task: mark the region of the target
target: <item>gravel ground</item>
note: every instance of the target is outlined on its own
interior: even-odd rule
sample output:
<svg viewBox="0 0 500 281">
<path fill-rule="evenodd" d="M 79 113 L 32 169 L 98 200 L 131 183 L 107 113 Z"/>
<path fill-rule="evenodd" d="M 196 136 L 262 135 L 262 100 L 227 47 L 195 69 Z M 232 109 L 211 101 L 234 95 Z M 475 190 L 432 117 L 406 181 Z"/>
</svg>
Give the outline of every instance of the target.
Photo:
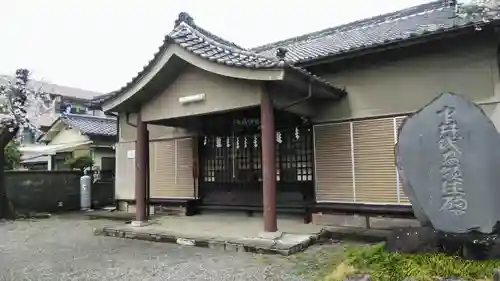
<svg viewBox="0 0 500 281">
<path fill-rule="evenodd" d="M 104 280 L 176 280 L 215 280 L 219 281 L 230 280 L 282 280 L 293 281 L 305 280 L 293 274 L 293 265 L 285 257 L 252 255 L 248 253 L 231 253 L 204 248 L 181 246 L 176 245 L 98 236 L 93 236 L 92 228 L 117 223 L 103 220 L 86 220 L 78 215 L 66 215 L 34 221 L 0 222 L 0 280 L 5 281 L 35 280 L 39 281 Z"/>
</svg>

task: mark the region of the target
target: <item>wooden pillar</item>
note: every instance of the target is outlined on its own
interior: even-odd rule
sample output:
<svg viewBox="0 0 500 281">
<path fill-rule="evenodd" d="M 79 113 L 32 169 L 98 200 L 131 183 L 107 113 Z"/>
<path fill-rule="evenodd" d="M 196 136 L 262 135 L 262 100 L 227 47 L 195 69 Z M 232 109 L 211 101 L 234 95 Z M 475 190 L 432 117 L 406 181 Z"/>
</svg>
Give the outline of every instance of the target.
<svg viewBox="0 0 500 281">
<path fill-rule="evenodd" d="M 264 90 L 261 95 L 261 135 L 262 157 L 262 175 L 263 183 L 264 231 L 267 232 L 277 232 L 276 200 L 276 159 L 275 142 L 276 134 L 275 129 L 273 104 L 268 92 Z"/>
<path fill-rule="evenodd" d="M 136 210 L 136 223 L 147 222 L 147 209 L 148 207 L 146 203 L 147 189 L 147 182 L 149 170 L 148 160 L 149 154 L 149 142 L 148 138 L 147 125 L 142 120 L 140 110 L 137 116 L 137 137 L 135 147 L 135 188 Z"/>
</svg>

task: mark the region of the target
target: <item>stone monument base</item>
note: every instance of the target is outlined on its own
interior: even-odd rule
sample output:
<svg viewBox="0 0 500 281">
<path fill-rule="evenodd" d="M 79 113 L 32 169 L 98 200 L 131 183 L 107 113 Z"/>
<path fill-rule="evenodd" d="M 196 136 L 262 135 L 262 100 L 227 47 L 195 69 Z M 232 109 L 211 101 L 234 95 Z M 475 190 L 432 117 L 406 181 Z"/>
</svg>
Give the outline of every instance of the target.
<svg viewBox="0 0 500 281">
<path fill-rule="evenodd" d="M 459 256 L 465 259 L 477 260 L 500 259 L 500 238 L 498 234 L 484 234 L 476 232 L 457 234 L 444 233 L 436 230 L 430 227 L 416 227 L 414 228 L 403 228 L 393 230 L 387 239 L 386 250 L 389 251 L 407 253 L 413 254 L 418 253 L 443 253 L 455 256 Z"/>
</svg>

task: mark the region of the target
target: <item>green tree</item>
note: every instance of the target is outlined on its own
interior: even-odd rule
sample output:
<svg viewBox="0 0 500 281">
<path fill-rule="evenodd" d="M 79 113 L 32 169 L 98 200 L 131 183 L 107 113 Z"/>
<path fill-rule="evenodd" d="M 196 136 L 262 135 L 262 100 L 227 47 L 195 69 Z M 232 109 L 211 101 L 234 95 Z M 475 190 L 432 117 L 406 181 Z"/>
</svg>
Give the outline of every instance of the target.
<svg viewBox="0 0 500 281">
<path fill-rule="evenodd" d="M 5 147 L 4 152 L 4 169 L 7 170 L 11 170 L 17 167 L 20 163 L 21 157 L 21 153 L 19 149 L 19 143 L 16 141 L 10 141 L 8 145 Z"/>
</svg>

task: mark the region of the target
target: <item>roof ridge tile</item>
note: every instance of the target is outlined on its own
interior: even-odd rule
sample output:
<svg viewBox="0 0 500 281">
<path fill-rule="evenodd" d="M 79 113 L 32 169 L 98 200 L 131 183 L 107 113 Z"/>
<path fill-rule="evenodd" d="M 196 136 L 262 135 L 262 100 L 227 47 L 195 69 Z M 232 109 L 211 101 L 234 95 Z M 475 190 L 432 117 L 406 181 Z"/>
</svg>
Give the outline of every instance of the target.
<svg viewBox="0 0 500 281">
<path fill-rule="evenodd" d="M 251 49 L 261 54 L 273 54 L 277 48 L 284 47 L 288 49 L 287 58 L 296 64 L 308 62 L 326 57 L 338 55 L 374 46 L 387 44 L 427 35 L 447 32 L 453 30 L 480 26 L 490 23 L 489 19 L 470 18 L 466 19 L 455 16 L 455 8 L 449 4 L 449 1 L 443 0 L 417 6 L 407 9 L 393 17 L 385 15 L 378 16 L 381 20 L 357 21 L 361 24 L 357 26 L 350 24 L 313 33 L 314 36 L 306 36 L 297 37 L 292 40 L 281 41 Z M 491 20 L 498 19 L 493 16 Z M 344 28 L 346 26 L 351 28 Z"/>
<path fill-rule="evenodd" d="M 267 59 L 266 66 L 262 65 L 261 67 L 274 67 L 278 65 L 280 61 L 276 58 L 256 53 L 246 49 L 239 47 L 236 45 L 225 45 L 226 40 L 220 39 L 224 42 L 218 42 L 219 37 L 210 33 L 214 38 L 208 36 L 199 31 L 199 27 L 194 27 L 185 22 L 182 22 L 167 36 L 183 47 L 188 49 L 195 45 L 187 46 L 185 40 L 181 34 L 187 37 L 193 36 L 192 40 L 199 40 L 198 45 L 202 45 L 206 44 L 205 48 L 214 48 L 219 52 L 240 56 L 240 58 L 244 58 L 255 57 L 255 59 L 261 58 L 263 63 Z M 194 50 L 188 50 L 194 53 L 200 55 L 201 53 L 205 54 L 205 57 L 210 57 L 204 52 L 200 51 L 196 51 L 202 48 L 197 46 L 201 48 Z"/>
</svg>

